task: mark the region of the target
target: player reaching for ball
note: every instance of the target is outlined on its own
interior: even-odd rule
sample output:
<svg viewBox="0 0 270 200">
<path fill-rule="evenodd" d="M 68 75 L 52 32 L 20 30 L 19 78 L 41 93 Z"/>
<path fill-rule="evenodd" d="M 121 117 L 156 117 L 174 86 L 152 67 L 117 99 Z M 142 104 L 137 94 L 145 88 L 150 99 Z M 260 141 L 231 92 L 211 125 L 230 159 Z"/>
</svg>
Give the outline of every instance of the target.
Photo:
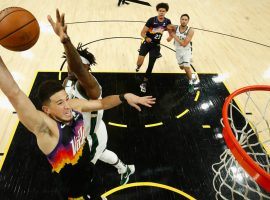
<svg viewBox="0 0 270 200">
<path fill-rule="evenodd" d="M 178 26 L 172 26 L 168 27 L 169 36 L 166 41 L 170 42 L 173 38 L 176 51 L 176 58 L 180 69 L 185 70 L 186 73 L 189 80 L 189 84 L 188 91 L 193 93 L 194 89 L 194 84 L 197 84 L 199 80 L 197 74 L 193 74 L 191 70 L 192 47 L 192 43 L 191 41 L 194 34 L 194 32 L 193 28 L 187 26 L 190 18 L 188 14 L 182 14 L 180 18 L 180 25 Z"/>
<path fill-rule="evenodd" d="M 89 52 L 87 48 L 83 48 L 81 43 L 78 44 L 77 50 L 79 54 L 76 53 L 75 55 L 66 49 L 63 57 L 67 59 L 68 76 L 64 79 L 63 85 L 67 93 L 71 99 L 76 98 L 89 100 L 90 99 L 102 99 L 102 88 L 95 77 L 91 74 L 91 66 L 96 65 L 95 56 Z M 91 161 L 94 165 L 99 160 L 111 165 L 111 166 L 115 167 L 120 175 L 120 185 L 126 184 L 129 180 L 129 176 L 135 172 L 135 165 L 128 165 L 122 162 L 119 158 L 114 152 L 107 149 L 107 145 L 108 135 L 106 125 L 102 119 L 103 115 L 103 110 L 84 113 L 90 124 L 90 133 L 87 137 L 89 145 L 91 152 Z M 50 19 L 52 26 L 55 27 L 54 22 Z M 70 59 L 75 56 L 78 59 Z"/>
<path fill-rule="evenodd" d="M 84 112 L 90 112 L 100 110 L 104 110 L 112 108 L 120 104 L 125 101 L 130 105 L 140 110 L 139 104 L 149 107 L 155 103 L 155 99 L 150 96 L 146 97 L 140 97 L 131 93 L 127 93 L 122 95 L 113 95 L 97 100 L 70 99 L 59 81 L 46 81 L 39 86 L 38 93 L 38 97 L 42 105 L 42 112 L 37 110 L 35 106 L 19 87 L 0 56 L 0 88 L 14 107 L 22 124 L 31 132 L 35 135 L 39 149 L 46 157 L 51 166 L 52 170 L 59 179 L 58 185 L 59 197 L 56 199 L 68 199 L 68 197 L 75 198 L 96 200 L 101 198 L 97 193 L 92 182 L 93 178 L 93 165 L 91 162 L 91 152 L 88 145 L 87 136 L 90 132 L 89 121 L 85 119 Z M 56 14 L 56 22 L 54 23 L 51 17 L 48 17 L 61 41 L 67 53 L 69 53 L 70 59 L 76 62 L 81 62 L 77 51 L 71 42 L 66 32 L 67 28 L 64 21 L 64 14 L 61 15 L 57 9 Z M 81 67 L 82 72 L 89 73 Z"/>
</svg>

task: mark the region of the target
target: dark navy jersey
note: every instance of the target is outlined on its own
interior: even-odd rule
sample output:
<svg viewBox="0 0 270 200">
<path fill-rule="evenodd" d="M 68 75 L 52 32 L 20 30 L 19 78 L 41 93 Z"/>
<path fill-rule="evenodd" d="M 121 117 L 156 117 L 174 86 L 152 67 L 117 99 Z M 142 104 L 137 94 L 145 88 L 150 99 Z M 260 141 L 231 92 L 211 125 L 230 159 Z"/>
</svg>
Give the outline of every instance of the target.
<svg viewBox="0 0 270 200">
<path fill-rule="evenodd" d="M 161 22 L 159 21 L 157 16 L 153 17 L 152 17 L 146 22 L 145 26 L 149 28 L 149 29 L 146 34 L 146 36 L 152 39 L 152 42 L 156 43 L 160 43 L 161 38 L 164 31 L 167 30 L 167 25 L 171 24 L 171 23 L 170 19 L 166 18 Z"/>
<path fill-rule="evenodd" d="M 69 196 L 75 196 L 82 195 L 88 191 L 84 191 L 87 184 L 90 183 L 93 176 L 93 166 L 91 163 L 90 155 L 90 151 L 87 139 L 86 140 L 87 134 L 86 132 L 85 134 L 83 116 L 80 112 L 72 111 L 73 117 L 73 121 L 69 124 L 65 124 L 58 122 L 57 123 L 59 131 L 59 139 L 58 143 L 54 149 L 51 153 L 47 155 L 47 158 L 52 167 L 53 172 L 56 172 L 61 178 L 63 185 Z"/>
</svg>

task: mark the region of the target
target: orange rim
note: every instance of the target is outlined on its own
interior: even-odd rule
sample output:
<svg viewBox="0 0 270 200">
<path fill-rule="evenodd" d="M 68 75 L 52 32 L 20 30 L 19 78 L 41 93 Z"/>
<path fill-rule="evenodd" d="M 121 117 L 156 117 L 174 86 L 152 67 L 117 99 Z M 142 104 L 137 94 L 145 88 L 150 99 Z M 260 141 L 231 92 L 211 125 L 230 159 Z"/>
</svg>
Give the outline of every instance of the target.
<svg viewBox="0 0 270 200">
<path fill-rule="evenodd" d="M 224 126 L 223 131 L 223 135 L 226 143 L 228 147 L 238 162 L 247 172 L 258 184 L 268 192 L 270 192 L 270 175 L 253 160 L 240 145 L 235 137 L 228 120 L 228 110 L 230 103 L 233 99 L 236 96 L 245 92 L 250 91 L 255 91 L 259 90 L 266 91 L 270 91 L 270 86 L 264 85 L 252 85 L 254 86 L 249 86 L 238 89 L 226 98 L 222 110 L 222 115 Z"/>
</svg>

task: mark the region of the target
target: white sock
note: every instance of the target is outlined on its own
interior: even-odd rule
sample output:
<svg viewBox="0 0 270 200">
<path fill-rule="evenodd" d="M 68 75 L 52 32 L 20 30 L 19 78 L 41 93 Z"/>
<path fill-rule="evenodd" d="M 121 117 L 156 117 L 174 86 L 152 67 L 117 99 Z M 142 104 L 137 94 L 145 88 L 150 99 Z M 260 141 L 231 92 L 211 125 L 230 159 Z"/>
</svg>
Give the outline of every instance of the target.
<svg viewBox="0 0 270 200">
<path fill-rule="evenodd" d="M 126 172 L 126 168 L 127 168 L 125 164 L 121 161 L 115 153 L 111 151 L 106 149 L 102 154 L 99 159 L 100 160 L 104 162 L 112 165 L 116 168 L 117 168 L 119 174 L 125 173 Z"/>
</svg>

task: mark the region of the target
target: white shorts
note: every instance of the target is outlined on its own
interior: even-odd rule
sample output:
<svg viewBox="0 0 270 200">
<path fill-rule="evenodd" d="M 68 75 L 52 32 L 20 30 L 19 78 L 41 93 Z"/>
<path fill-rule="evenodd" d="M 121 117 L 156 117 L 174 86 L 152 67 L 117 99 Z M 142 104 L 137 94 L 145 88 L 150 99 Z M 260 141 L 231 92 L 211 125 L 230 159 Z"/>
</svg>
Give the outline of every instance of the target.
<svg viewBox="0 0 270 200">
<path fill-rule="evenodd" d="M 103 152 L 106 148 L 107 146 L 107 142 L 108 138 L 106 126 L 103 120 L 101 120 L 98 128 L 96 133 L 98 140 L 99 143 L 96 149 L 96 152 L 93 159 L 91 161 L 94 165 L 100 157 Z M 88 139 L 88 140 L 90 148 L 91 150 L 92 142 L 89 134 Z"/>
<path fill-rule="evenodd" d="M 191 61 L 192 56 L 191 49 L 176 49 L 176 58 L 179 66 L 190 67 Z"/>
</svg>

